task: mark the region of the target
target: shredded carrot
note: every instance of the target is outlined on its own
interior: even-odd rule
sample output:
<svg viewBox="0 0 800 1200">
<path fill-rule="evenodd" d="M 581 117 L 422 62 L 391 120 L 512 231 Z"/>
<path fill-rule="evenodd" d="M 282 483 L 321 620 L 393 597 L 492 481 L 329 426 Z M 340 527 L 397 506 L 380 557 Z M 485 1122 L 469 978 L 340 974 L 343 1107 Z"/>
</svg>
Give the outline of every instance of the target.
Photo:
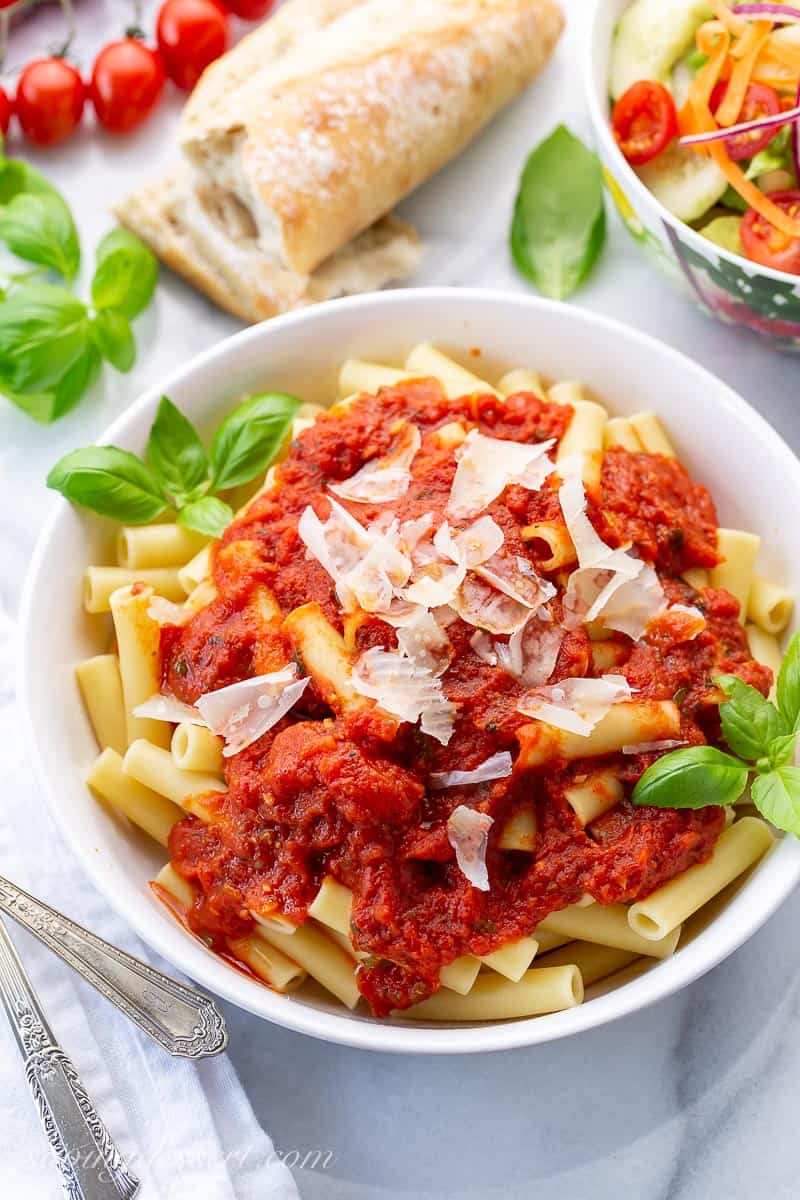
<svg viewBox="0 0 800 1200">
<path fill-rule="evenodd" d="M 730 45 L 730 34 L 723 30 L 716 38 L 715 44 L 710 50 L 708 60 L 691 83 L 689 89 L 689 101 L 696 116 L 698 108 L 707 110 L 711 95 L 720 77 L 721 72 L 727 58 Z M 712 122 L 711 126 L 705 128 L 715 129 L 717 124 Z"/>
<path fill-rule="evenodd" d="M 731 52 L 738 60 L 733 69 L 724 98 L 715 114 L 718 124 L 723 127 L 734 124 L 739 117 L 757 58 L 768 38 L 772 27 L 770 22 L 757 21 L 749 28 L 747 33 L 741 38 Z"/>
<path fill-rule="evenodd" d="M 723 0 L 710 0 L 710 6 L 713 12 L 716 17 L 732 35 L 739 37 L 745 34 L 749 24 L 745 19 L 733 13 Z"/>
<path fill-rule="evenodd" d="M 793 219 L 777 205 L 754 184 L 728 156 L 722 141 L 707 144 L 709 152 L 730 184 L 746 202 L 779 231 L 791 238 L 800 238 L 800 220 Z"/>
</svg>

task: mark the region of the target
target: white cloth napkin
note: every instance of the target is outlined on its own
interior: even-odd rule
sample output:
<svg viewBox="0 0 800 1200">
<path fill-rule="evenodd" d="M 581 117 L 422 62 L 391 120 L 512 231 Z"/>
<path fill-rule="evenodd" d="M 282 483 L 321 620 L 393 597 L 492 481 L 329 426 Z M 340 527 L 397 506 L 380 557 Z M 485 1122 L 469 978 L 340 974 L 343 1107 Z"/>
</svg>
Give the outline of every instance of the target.
<svg viewBox="0 0 800 1200">
<path fill-rule="evenodd" d="M 57 1038 L 76 1066 L 84 1084 L 132 1170 L 142 1179 L 141 1200 L 298 1200 L 297 1186 L 260 1125 L 226 1055 L 195 1064 L 169 1057 L 38 942 L 5 919 Z M 135 938 L 81 873 L 54 827 L 27 762 L 14 695 L 16 627 L 0 604 L 0 776 L 3 781 L 3 808 L 0 820 L 0 872 L 111 942 L 171 973 L 177 973 Z M 60 1196 L 59 1177 L 26 1086 L 21 1058 L 4 1015 L 0 1009 L 0 1196 L 17 1200 L 49 1200 Z"/>
</svg>

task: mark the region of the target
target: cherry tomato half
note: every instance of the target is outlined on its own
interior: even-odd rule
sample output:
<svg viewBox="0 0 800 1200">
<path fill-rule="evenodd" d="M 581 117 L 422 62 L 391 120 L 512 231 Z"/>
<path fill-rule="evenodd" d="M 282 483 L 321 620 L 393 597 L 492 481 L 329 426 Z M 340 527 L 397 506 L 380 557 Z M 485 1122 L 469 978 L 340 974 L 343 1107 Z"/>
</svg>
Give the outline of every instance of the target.
<svg viewBox="0 0 800 1200">
<path fill-rule="evenodd" d="M 23 71 L 19 78 L 15 101 L 15 110 L 22 130 L 30 141 L 39 146 L 53 145 L 69 137 L 79 125 L 85 101 L 85 88 L 79 72 L 61 57 L 48 57 L 31 62 Z"/>
<path fill-rule="evenodd" d="M 13 108 L 12 104 L 5 90 L 0 87 L 0 130 L 4 136 L 8 131 L 10 124 Z"/>
<path fill-rule="evenodd" d="M 743 249 L 749 259 L 761 265 L 792 274 L 800 274 L 800 238 L 792 238 L 778 230 L 756 211 L 750 207 L 743 218 L 740 233 Z M 800 219 L 800 189 L 771 193 L 770 200 L 795 219 Z"/>
<path fill-rule="evenodd" d="M 170 77 L 179 88 L 189 91 L 194 87 L 206 67 L 225 52 L 228 44 L 228 21 L 222 10 L 211 0 L 166 0 L 159 12 L 157 23 L 157 42 Z"/>
<path fill-rule="evenodd" d="M 258 20 L 267 15 L 274 5 L 275 0 L 224 0 L 225 6 L 237 16 L 245 20 Z"/>
<path fill-rule="evenodd" d="M 742 123 L 777 114 L 782 110 L 779 95 L 769 86 L 758 83 L 750 83 L 747 88 L 741 110 L 735 123 Z M 736 135 L 725 140 L 724 144 L 729 157 L 733 161 L 738 161 L 752 157 L 770 143 L 779 131 L 779 127 Z M 722 81 L 715 86 L 710 98 L 710 110 L 715 114 L 723 101 L 728 87 L 727 82 Z"/>
<path fill-rule="evenodd" d="M 165 69 L 159 53 L 135 38 L 128 37 L 103 47 L 94 64 L 90 87 L 91 98 L 99 123 L 110 132 L 116 134 L 127 134 L 145 121 L 158 104 L 165 82 Z"/>
<path fill-rule="evenodd" d="M 659 155 L 677 134 L 677 113 L 671 94 L 658 82 L 646 80 L 635 83 L 623 93 L 614 106 L 612 121 L 614 136 L 627 161 L 635 165 L 646 163 Z"/>
</svg>

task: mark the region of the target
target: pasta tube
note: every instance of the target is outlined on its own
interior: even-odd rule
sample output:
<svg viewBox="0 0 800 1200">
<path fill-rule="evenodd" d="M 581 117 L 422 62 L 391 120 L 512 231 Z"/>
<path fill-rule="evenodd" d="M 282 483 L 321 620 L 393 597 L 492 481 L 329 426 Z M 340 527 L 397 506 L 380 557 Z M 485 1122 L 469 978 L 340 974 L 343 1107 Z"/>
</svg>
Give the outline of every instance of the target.
<svg viewBox="0 0 800 1200">
<path fill-rule="evenodd" d="M 119 663 L 116 655 L 110 654 L 96 656 L 79 663 L 76 668 L 76 677 L 100 749 L 109 747 L 121 754 L 125 752 L 127 745 L 127 734 L 126 717 Z"/>
<path fill-rule="evenodd" d="M 480 976 L 467 996 L 460 996 L 444 989 L 399 1014 L 405 1018 L 451 1022 L 513 1019 L 564 1010 L 580 1004 L 583 999 L 583 985 L 580 972 L 574 964 L 545 968 L 534 968 L 526 972 L 517 983 L 492 973 Z"/>
<path fill-rule="evenodd" d="M 540 930 L 554 933 L 582 941 L 594 942 L 639 954 L 662 958 L 670 956 L 676 947 L 680 933 L 680 925 L 658 939 L 646 938 L 637 930 L 632 929 L 628 919 L 628 910 L 623 904 L 607 905 L 594 904 L 587 907 L 572 906 L 550 914 L 533 932 L 533 936 L 538 939 Z"/>
</svg>

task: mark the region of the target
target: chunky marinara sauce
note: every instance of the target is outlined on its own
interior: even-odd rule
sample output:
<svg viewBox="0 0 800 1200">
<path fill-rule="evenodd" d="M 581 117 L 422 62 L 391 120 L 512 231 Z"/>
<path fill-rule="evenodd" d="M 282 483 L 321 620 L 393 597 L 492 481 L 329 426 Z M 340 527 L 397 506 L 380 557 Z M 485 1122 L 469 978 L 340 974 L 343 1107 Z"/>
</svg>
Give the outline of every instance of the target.
<svg viewBox="0 0 800 1200">
<path fill-rule="evenodd" d="M 174 868 L 201 889 L 189 918 L 192 929 L 219 947 L 253 927 L 250 912 L 276 910 L 301 923 L 324 877 L 329 874 L 354 891 L 352 941 L 368 955 L 358 969 L 359 986 L 376 1015 L 406 1007 L 436 990 L 440 968 L 465 952 L 483 955 L 529 932 L 550 912 L 589 894 L 601 903 L 632 902 L 709 855 L 723 824 L 722 809 L 666 810 L 634 807 L 627 799 L 583 829 L 564 797 L 564 788 L 581 780 L 596 762 L 561 762 L 539 774 L 528 771 L 491 783 L 433 791 L 425 786 L 431 771 L 469 770 L 500 749 L 518 753 L 517 732 L 529 719 L 515 711 L 523 687 L 511 676 L 479 659 L 469 645 L 475 629 L 458 618 L 446 628 L 455 654 L 442 680 L 447 699 L 459 706 L 454 732 L 446 747 L 406 723 L 389 733 L 380 710 L 346 716 L 330 710 L 311 682 L 295 711 L 226 764 L 228 793 L 213 801 L 218 813 L 212 825 L 187 815 L 172 830 L 170 848 Z M 277 670 L 293 657 L 278 620 L 263 621 L 272 596 L 284 614 L 313 599 L 341 632 L 344 621 L 331 578 L 308 553 L 297 532 L 298 517 L 309 503 L 324 520 L 329 511 L 325 485 L 349 478 L 368 460 L 389 450 L 399 420 L 414 421 L 423 436 L 407 493 L 390 508 L 402 520 L 432 512 L 440 525 L 455 472 L 454 453 L 428 434 L 457 419 L 491 437 L 529 442 L 562 437 L 572 411 L 523 393 L 501 401 L 487 395 L 447 400 L 438 385 L 424 380 L 360 398 L 344 410 L 322 416 L 296 440 L 276 475 L 276 485 L 228 528 L 213 558 L 217 598 L 183 627 L 165 626 L 162 635 L 164 689 L 184 701 L 256 674 Z M 751 660 L 733 596 L 719 589 L 694 590 L 680 576 L 691 567 L 715 565 L 717 518 L 711 498 L 673 458 L 614 449 L 605 453 L 599 494 L 589 496 L 588 514 L 599 534 L 612 546 L 629 545 L 657 570 L 669 601 L 695 605 L 706 617 L 705 630 L 689 642 L 679 615 L 662 617 L 638 644 L 618 634 L 619 667 L 642 698 L 673 699 L 682 710 L 682 737 L 692 744 L 718 739 L 717 694 L 711 676 L 732 671 L 766 693 L 772 678 L 767 668 Z M 512 484 L 487 510 L 504 532 L 507 546 L 544 576 L 548 547 L 521 539 L 520 528 L 535 521 L 561 519 L 556 482 L 549 481 L 537 492 Z M 494 817 L 487 858 L 491 890 L 479 892 L 460 871 L 446 833 L 447 816 L 461 803 L 476 807 Z M 500 851 L 496 838 L 516 804 L 535 798 L 538 826 L 535 853 Z M 592 674 L 589 643 L 583 629 L 566 634 L 550 682 Z M 373 645 L 396 646 L 394 629 L 369 615 L 355 634 L 355 654 Z M 629 790 L 656 754 L 608 758 Z M 387 506 L 349 503 L 349 509 L 365 526 Z"/>
</svg>

